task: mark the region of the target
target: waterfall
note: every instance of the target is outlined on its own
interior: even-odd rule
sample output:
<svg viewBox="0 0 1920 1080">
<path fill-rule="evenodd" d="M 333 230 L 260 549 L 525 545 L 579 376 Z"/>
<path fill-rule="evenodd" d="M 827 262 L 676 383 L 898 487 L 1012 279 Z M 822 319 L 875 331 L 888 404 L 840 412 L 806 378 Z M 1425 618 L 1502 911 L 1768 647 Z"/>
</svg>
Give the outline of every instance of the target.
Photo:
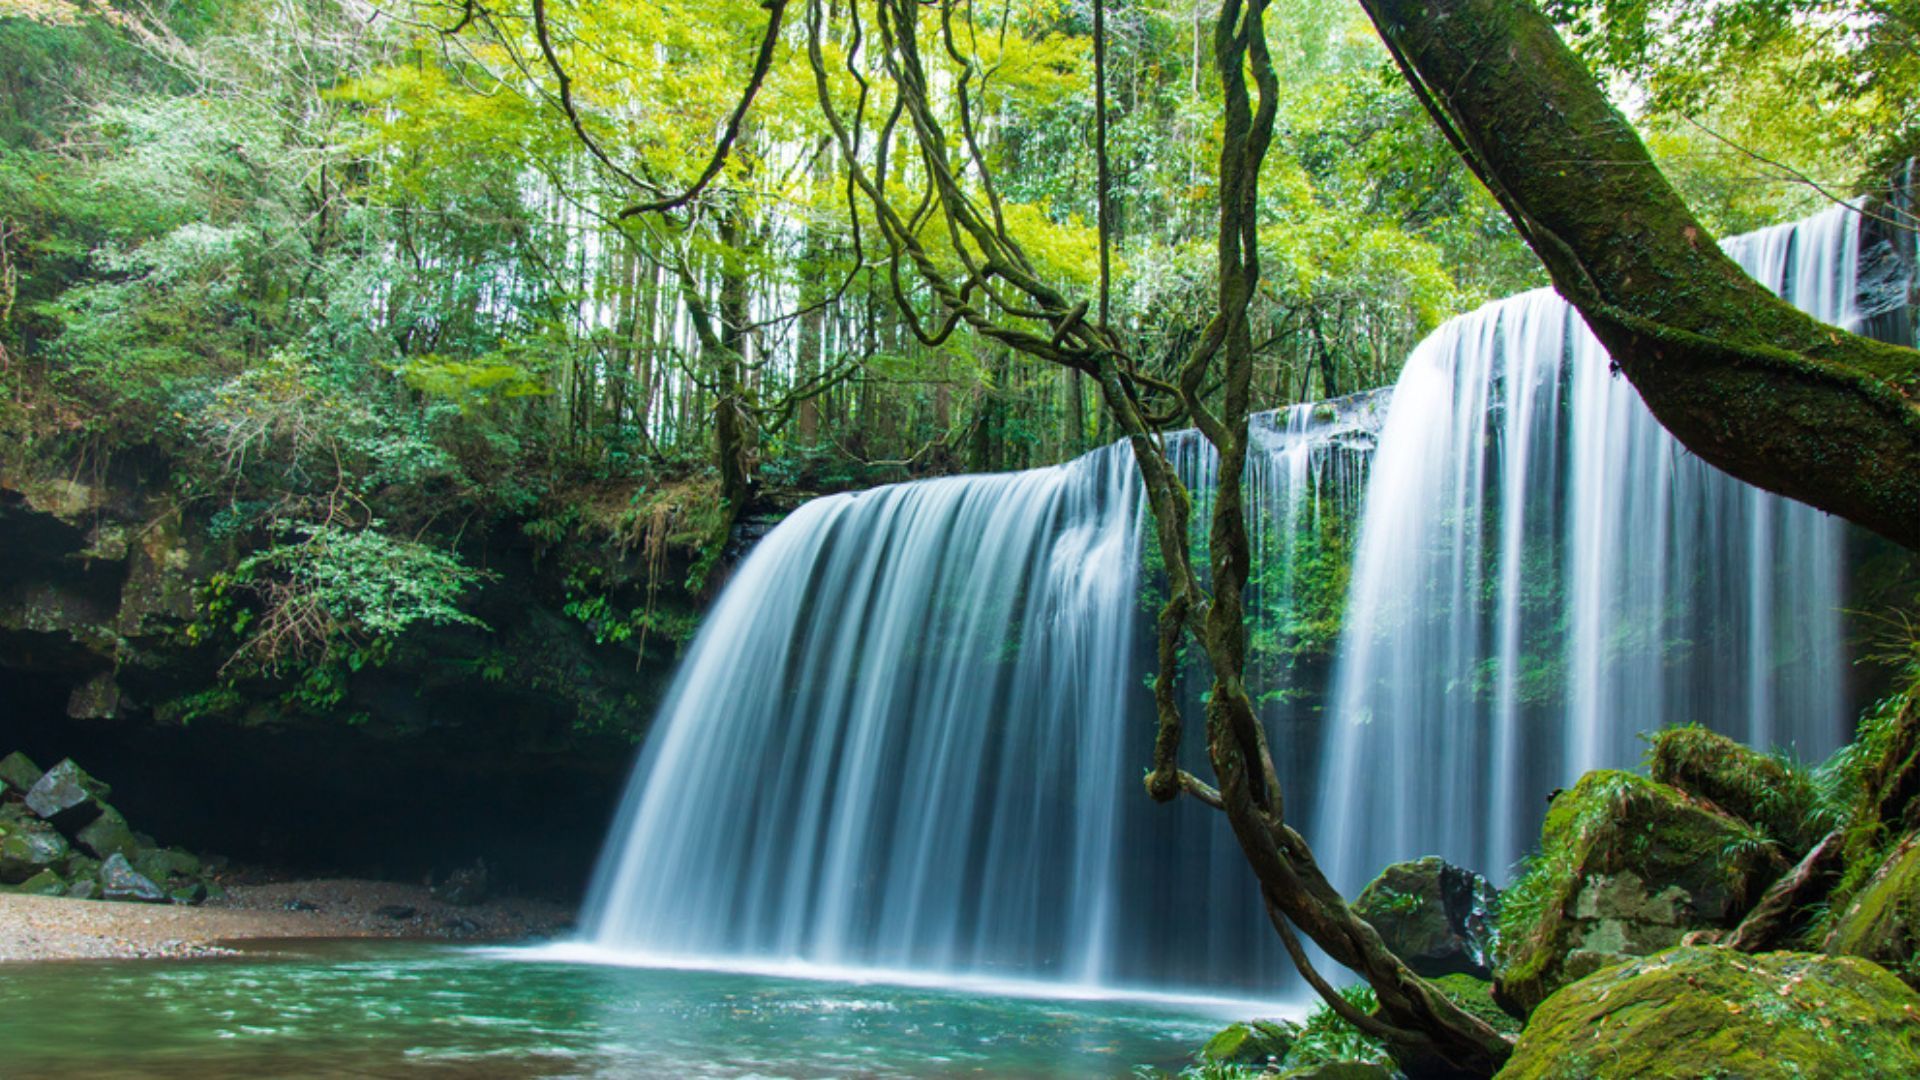
<svg viewBox="0 0 1920 1080">
<path fill-rule="evenodd" d="M 1695 721 L 1757 746 L 1778 747 L 1815 761 L 1835 749 L 1849 733 L 1841 635 L 1843 527 L 1830 516 L 1739 482 L 1690 455 L 1659 425 L 1570 307 L 1549 289 L 1492 303 L 1441 327 L 1406 362 L 1372 468 L 1334 683 L 1318 811 L 1320 848 L 1337 882 L 1354 888 L 1386 862 L 1435 852 L 1501 879 L 1531 840 L 1548 795 L 1589 769 L 1636 764 L 1641 733 Z M 1841 206 L 1813 218 L 1728 240 L 1725 249 L 1757 280 L 1826 322 L 1857 328 L 1862 320 L 1857 215 Z"/>
<path fill-rule="evenodd" d="M 813 500 L 780 524 L 742 562 L 693 641 L 642 751 L 589 895 L 583 948 L 661 963 L 744 962 L 1046 980 L 1060 986 L 1276 991 L 1289 977 L 1237 847 L 1215 813 L 1187 800 L 1155 806 L 1140 788 L 1151 745 L 1155 547 L 1131 453 L 1120 443 L 1051 469 L 916 482 Z M 1838 621 L 1842 533 L 1828 518 L 1727 479 L 1684 453 L 1658 427 L 1562 301 L 1543 290 L 1491 305 L 1443 326 L 1413 353 L 1395 390 L 1255 417 L 1247 480 L 1255 570 L 1248 598 L 1262 711 L 1300 824 L 1349 888 L 1390 860 L 1434 852 L 1497 872 L 1531 840 L 1547 790 L 1591 766 L 1634 762 L 1636 732 L 1685 719 L 1818 755 L 1845 734 Z M 1731 242 L 1755 276 L 1830 319 L 1849 317 L 1857 240 L 1840 213 Z M 1216 460 L 1200 438 L 1170 435 L 1169 451 L 1203 511 Z"/>
</svg>

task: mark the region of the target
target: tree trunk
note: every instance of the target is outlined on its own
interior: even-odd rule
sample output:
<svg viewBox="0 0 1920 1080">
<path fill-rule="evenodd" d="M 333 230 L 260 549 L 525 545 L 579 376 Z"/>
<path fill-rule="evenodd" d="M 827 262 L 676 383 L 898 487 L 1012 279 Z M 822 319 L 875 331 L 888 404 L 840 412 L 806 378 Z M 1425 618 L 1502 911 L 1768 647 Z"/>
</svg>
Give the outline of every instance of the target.
<svg viewBox="0 0 1920 1080">
<path fill-rule="evenodd" d="M 1576 307 L 1662 424 L 1693 452 L 1738 478 L 1857 522 L 1910 548 L 1920 549 L 1920 355 L 1820 324 L 1751 280 L 1725 255 L 1656 168 L 1638 136 L 1542 14 L 1528 0 L 1361 0 L 1418 95 L 1548 269 L 1558 290 Z"/>
</svg>

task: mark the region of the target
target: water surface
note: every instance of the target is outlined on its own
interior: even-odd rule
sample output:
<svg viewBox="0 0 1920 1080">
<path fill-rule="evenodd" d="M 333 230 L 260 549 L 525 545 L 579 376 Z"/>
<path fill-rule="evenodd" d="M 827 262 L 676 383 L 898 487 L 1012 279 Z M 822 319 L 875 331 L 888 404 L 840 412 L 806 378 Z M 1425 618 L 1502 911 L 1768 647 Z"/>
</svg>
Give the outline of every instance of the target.
<svg viewBox="0 0 1920 1080">
<path fill-rule="evenodd" d="M 313 943 L 227 961 L 54 963 L 10 966 L 0 976 L 0 1077 L 460 1076 L 719 1077 L 1121 1077 L 1138 1065 L 1179 1066 L 1221 1021 L 1222 1006 L 1145 1000 L 1054 1000 L 1009 994 L 728 972 L 591 965 L 530 958 L 533 954 L 412 944 Z"/>
</svg>

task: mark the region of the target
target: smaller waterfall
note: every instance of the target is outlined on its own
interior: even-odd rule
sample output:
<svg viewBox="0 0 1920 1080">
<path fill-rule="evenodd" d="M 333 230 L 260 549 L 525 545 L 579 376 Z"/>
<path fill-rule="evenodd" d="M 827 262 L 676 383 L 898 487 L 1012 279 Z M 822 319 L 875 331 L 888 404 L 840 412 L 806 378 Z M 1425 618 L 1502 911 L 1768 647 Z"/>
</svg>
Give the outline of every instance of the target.
<svg viewBox="0 0 1920 1080">
<path fill-rule="evenodd" d="M 1549 289 L 1490 304 L 1447 324 L 1415 349 L 1397 386 L 1367 495 L 1333 697 L 1316 837 L 1340 884 L 1353 888 L 1392 860 L 1436 852 L 1499 877 L 1530 842 L 1547 794 L 1591 768 L 1632 766 L 1639 758 L 1639 733 L 1696 721 L 1748 742 L 1821 758 L 1845 739 L 1848 717 L 1840 627 L 1842 530 L 1834 518 L 1736 481 L 1691 456 L 1661 428 L 1571 308 Z M 1824 321 L 1857 328 L 1863 315 L 1857 215 L 1840 207 L 1811 219 L 1728 240 L 1725 248 L 1756 279 Z"/>
</svg>

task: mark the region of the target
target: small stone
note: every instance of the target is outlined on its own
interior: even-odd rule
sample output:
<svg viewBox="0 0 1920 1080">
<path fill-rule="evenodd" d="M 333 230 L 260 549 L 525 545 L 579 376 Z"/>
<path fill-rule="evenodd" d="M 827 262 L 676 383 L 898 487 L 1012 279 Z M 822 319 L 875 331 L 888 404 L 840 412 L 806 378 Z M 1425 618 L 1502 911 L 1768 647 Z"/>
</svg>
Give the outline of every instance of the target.
<svg viewBox="0 0 1920 1080">
<path fill-rule="evenodd" d="M 111 900 L 162 903 L 168 902 L 169 897 L 158 885 L 134 869 L 124 855 L 114 854 L 105 860 L 100 871 L 100 879 L 106 899 Z"/>
<path fill-rule="evenodd" d="M 33 787 L 43 775 L 43 771 L 21 752 L 13 752 L 0 759 L 0 781 L 4 781 L 7 788 L 13 792 L 22 795 Z"/>
<path fill-rule="evenodd" d="M 445 920 L 441 925 L 441 929 L 451 936 L 460 937 L 472 936 L 480 933 L 482 928 L 471 919 L 464 917 Z"/>
<path fill-rule="evenodd" d="M 282 905 L 286 910 L 296 912 L 317 912 L 322 909 L 319 905 L 300 898 L 291 898 Z"/>
<path fill-rule="evenodd" d="M 1214 1035 L 1200 1051 L 1207 1061 L 1225 1065 L 1258 1066 L 1283 1059 L 1297 1038 L 1298 1029 L 1293 1026 L 1269 1021 L 1253 1021 L 1230 1025 Z"/>
<path fill-rule="evenodd" d="M 411 906 L 395 904 L 388 904 L 377 907 L 375 914 L 394 920 L 404 920 L 413 918 L 417 913 L 416 908 Z"/>
<path fill-rule="evenodd" d="M 110 788 L 84 772 L 70 759 L 64 759 L 45 774 L 26 794 L 26 805 L 37 816 L 52 823 L 67 835 L 72 836 L 100 815 L 103 800 L 110 792 Z"/>
<path fill-rule="evenodd" d="M 88 900 L 99 899 L 101 892 L 100 886 L 97 880 L 89 878 L 72 882 L 65 894 L 67 898 L 73 899 Z"/>
<path fill-rule="evenodd" d="M 207 899 L 208 893 L 206 886 L 202 882 L 194 881 L 187 885 L 173 889 L 169 893 L 172 902 L 181 905 L 199 905 Z"/>
</svg>

